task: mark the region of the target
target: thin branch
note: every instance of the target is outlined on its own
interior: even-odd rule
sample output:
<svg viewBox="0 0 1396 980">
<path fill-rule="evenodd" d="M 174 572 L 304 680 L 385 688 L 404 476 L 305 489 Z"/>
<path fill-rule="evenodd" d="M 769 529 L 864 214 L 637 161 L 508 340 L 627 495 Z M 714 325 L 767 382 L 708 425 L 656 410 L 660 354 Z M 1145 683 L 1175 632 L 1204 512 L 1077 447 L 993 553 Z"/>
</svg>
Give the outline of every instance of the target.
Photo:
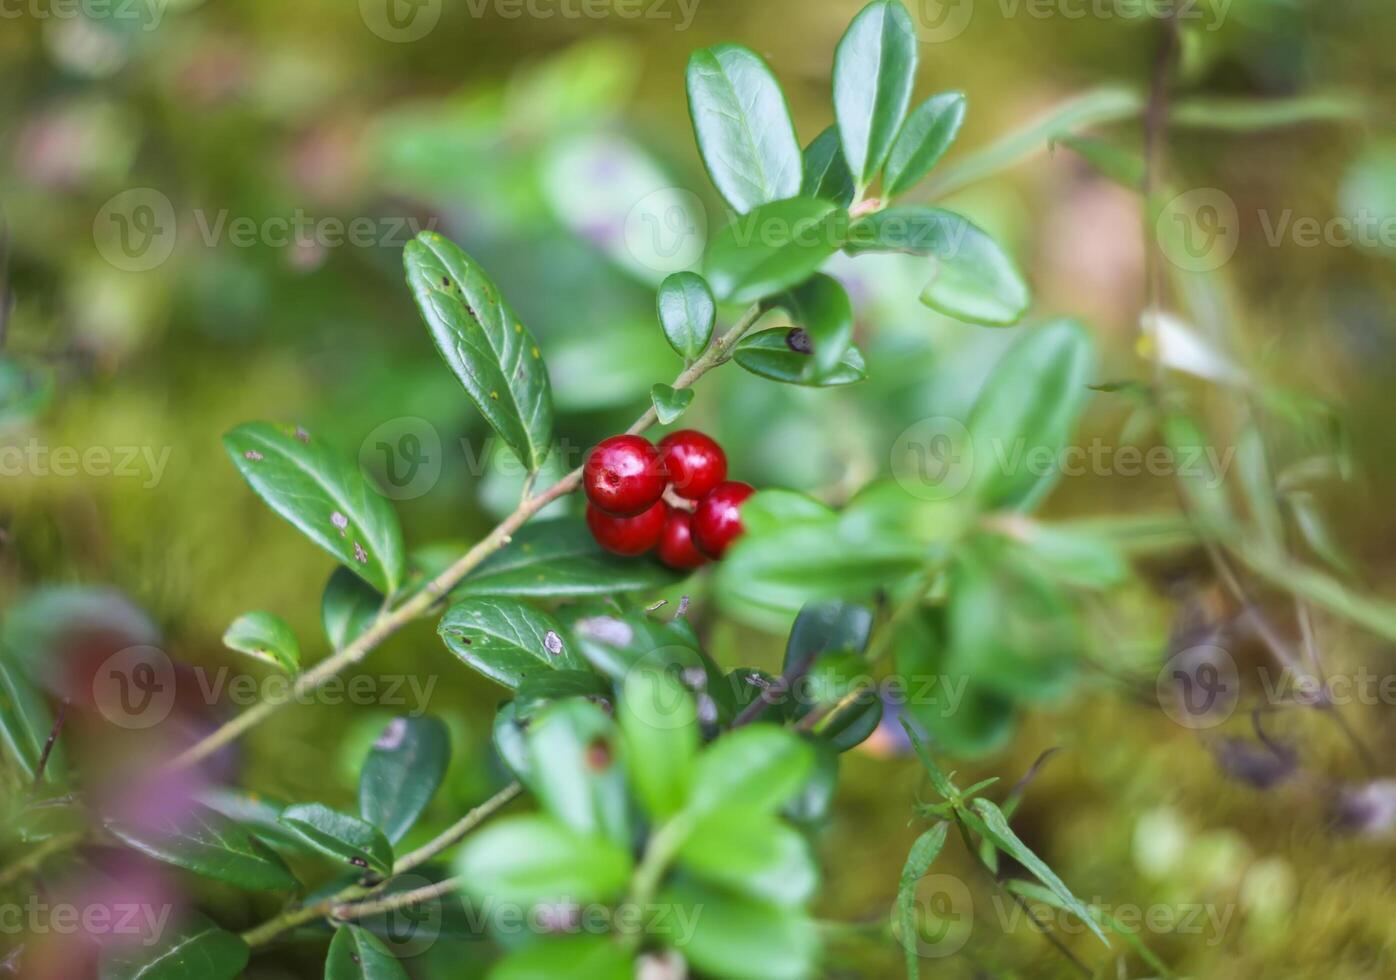
<svg viewBox="0 0 1396 980">
<path fill-rule="evenodd" d="M 351 904 L 336 905 L 329 912 L 335 920 L 347 920 L 360 918 L 426 902 L 459 889 L 465 879 L 456 876 L 417 889 L 388 896 L 378 900 Z"/>
</svg>

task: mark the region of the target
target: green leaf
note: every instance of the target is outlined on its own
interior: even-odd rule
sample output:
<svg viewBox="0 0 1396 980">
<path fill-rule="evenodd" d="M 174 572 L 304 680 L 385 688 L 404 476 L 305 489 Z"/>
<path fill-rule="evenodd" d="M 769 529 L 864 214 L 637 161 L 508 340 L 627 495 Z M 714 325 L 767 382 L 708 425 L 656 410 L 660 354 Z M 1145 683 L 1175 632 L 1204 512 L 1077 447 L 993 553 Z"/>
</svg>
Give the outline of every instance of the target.
<svg viewBox="0 0 1396 980">
<path fill-rule="evenodd" d="M 462 888 L 475 898 L 528 906 L 565 901 L 580 903 L 610 900 L 624 892 L 634 866 L 629 852 L 603 837 L 582 835 L 544 815 L 523 815 L 492 823 L 468 837 L 454 868 L 463 879 Z"/>
<path fill-rule="evenodd" d="M 733 303 L 749 303 L 791 288 L 810 276 L 844 244 L 847 231 L 847 214 L 833 203 L 815 198 L 794 197 L 759 206 L 749 213 L 736 218 L 713 239 L 705 258 L 706 276 L 718 298 Z"/>
<path fill-rule="evenodd" d="M 285 806 L 283 801 L 266 795 L 227 787 L 213 787 L 199 793 L 196 798 L 201 804 L 228 818 L 258 839 L 279 850 L 290 850 L 301 853 L 310 853 L 309 849 L 300 838 L 280 824 L 279 817 Z"/>
<path fill-rule="evenodd" d="M 658 421 L 663 425 L 668 425 L 677 420 L 694 400 L 695 392 L 690 388 L 677 389 L 664 383 L 656 383 L 651 390 L 651 396 Z"/>
<path fill-rule="evenodd" d="M 787 641 L 782 667 L 782 671 L 788 671 L 796 664 L 829 652 L 846 651 L 861 653 L 867 646 L 873 623 L 873 611 L 866 605 L 836 600 L 810 602 L 802 607 L 792 627 Z"/>
<path fill-rule="evenodd" d="M 636 970 L 631 952 L 608 936 L 586 934 L 556 938 L 545 938 L 512 952 L 495 966 L 489 975 L 492 980 L 635 980 Z"/>
<path fill-rule="evenodd" d="M 1088 384 L 1095 369 L 1094 343 L 1084 326 L 1075 320 L 1059 319 L 1024 333 L 995 365 L 970 414 L 968 428 L 972 443 L 974 472 L 971 486 L 984 507 L 1030 510 L 1048 494 L 1061 474 L 1058 463 L 1089 397 Z M 1040 464 L 1044 458 L 1050 461 L 1044 469 Z"/>
<path fill-rule="evenodd" d="M 45 745 L 53 729 L 54 719 L 42 696 L 6 655 L 7 651 L 0 649 L 0 738 L 27 781 L 35 778 Z M 61 736 L 51 751 L 44 772 L 44 783 L 53 784 L 61 782 L 68 771 Z"/>
<path fill-rule="evenodd" d="M 836 365 L 827 373 L 820 374 L 815 357 L 808 351 L 809 345 L 800 328 L 774 328 L 746 336 L 734 350 L 733 357 L 737 364 L 752 374 L 778 382 L 815 387 L 833 387 L 856 383 L 866 378 L 866 370 L 862 354 L 856 347 L 847 346 Z"/>
<path fill-rule="evenodd" d="M 237 935 L 222 929 L 200 913 L 191 911 L 183 914 L 183 920 L 176 928 L 164 930 L 154 936 L 142 937 L 142 942 L 117 943 L 101 961 L 100 980 L 230 980 L 242 976 L 250 957 L 249 946 Z"/>
<path fill-rule="evenodd" d="M 884 197 L 891 198 L 906 192 L 931 170 L 954 141 L 961 127 L 966 111 L 966 99 L 962 92 L 947 92 L 931 97 L 912 111 L 900 130 L 888 156 L 882 190 Z"/>
<path fill-rule="evenodd" d="M 942 209 L 909 205 L 887 208 L 858 221 L 850 229 L 847 250 L 853 254 L 871 251 L 895 251 L 928 255 L 934 259 L 933 277 L 922 290 L 921 301 L 935 310 L 964 321 L 990 326 L 1014 325 L 1025 314 L 1031 299 L 1029 288 L 1015 264 L 992 237 L 960 214 Z"/>
<path fill-rule="evenodd" d="M 817 829 L 827 821 L 838 784 L 839 756 L 831 747 L 824 743 L 816 742 L 812 746 L 815 751 L 815 762 L 811 773 L 797 795 L 787 802 L 781 814 L 806 830 Z"/>
<path fill-rule="evenodd" d="M 696 359 L 708 347 L 713 334 L 716 316 L 716 306 L 710 287 L 702 277 L 692 272 L 679 272 L 669 276 L 660 285 L 657 296 L 658 315 L 666 338 L 673 349 L 688 361 Z"/>
<path fill-rule="evenodd" d="M 279 667 L 290 674 L 298 673 L 301 653 L 299 642 L 292 628 L 282 619 L 274 614 L 264 611 L 254 611 L 239 616 L 226 630 L 222 640 L 225 646 Z"/>
<path fill-rule="evenodd" d="M 533 778 L 525 735 L 524 720 L 519 718 L 515 702 L 503 703 L 496 712 L 492 728 L 492 744 L 504 766 L 525 785 Z"/>
<path fill-rule="evenodd" d="M 322 597 L 321 616 L 323 628 L 332 647 L 337 651 L 344 648 L 370 626 L 383 607 L 384 596 L 341 565 L 330 576 Z"/>
<path fill-rule="evenodd" d="M 408 980 L 408 973 L 384 943 L 365 929 L 352 924 L 344 924 L 338 928 L 330 945 L 325 971 L 325 980 Z"/>
<path fill-rule="evenodd" d="M 848 295 L 838 281 L 821 272 L 775 302 L 787 310 L 795 326 L 802 328 L 813 346 L 812 378 L 826 378 L 837 370 L 850 347 L 854 325 L 854 314 Z M 805 370 L 810 371 L 808 363 Z"/>
<path fill-rule="evenodd" d="M 896 905 L 899 939 L 906 955 L 906 967 L 909 980 L 919 980 L 919 967 L 920 955 L 917 947 L 916 888 L 921 879 L 925 876 L 943 848 L 949 828 L 949 823 L 940 822 L 923 832 L 913 844 L 910 850 L 900 877 Z"/>
<path fill-rule="evenodd" d="M 242 424 L 224 436 L 223 443 L 232 460 L 254 491 L 274 510 L 378 590 L 389 594 L 402 583 L 405 565 L 402 537 L 398 519 L 388 501 L 372 489 L 356 467 L 302 429 L 262 422 Z"/>
<path fill-rule="evenodd" d="M 856 16 L 837 46 L 833 67 L 834 107 L 845 159 L 860 186 L 867 186 L 883 164 L 900 129 L 910 101 L 917 65 L 917 39 L 911 19 L 899 0 L 874 0 Z"/>
<path fill-rule="evenodd" d="M 476 596 L 524 596 L 540 598 L 576 597 L 658 589 L 675 583 L 679 576 L 656 562 L 619 557 L 603 551 L 580 518 L 561 518 L 530 523 L 514 535 L 510 544 L 486 560 L 453 591 L 453 597 Z"/>
<path fill-rule="evenodd" d="M 778 906 L 802 906 L 813 896 L 818 882 L 818 871 L 806 837 L 772 815 L 754 813 L 739 809 L 722 809 L 699 821 L 689 833 L 679 851 L 678 857 L 685 869 L 706 882 L 736 894 Z"/>
<path fill-rule="evenodd" d="M 556 669 L 531 674 L 524 679 L 517 689 L 514 701 L 517 717 L 525 723 L 549 704 L 569 698 L 584 698 L 609 705 L 614 698 L 605 679 L 589 670 Z"/>
<path fill-rule="evenodd" d="M 927 774 L 933 787 L 942 799 L 948 801 L 956 795 L 955 789 L 947 776 L 935 761 L 929 750 L 913 726 L 904 717 L 902 724 L 915 753 Z"/>
<path fill-rule="evenodd" d="M 996 804 L 984 797 L 977 797 L 969 803 L 980 820 L 972 820 L 971 825 L 974 830 L 993 842 L 995 846 L 1020 864 L 1056 895 L 1066 908 L 1081 919 L 1108 948 L 1109 942 L 1086 908 L 1071 892 L 1051 868 L 1017 837 Z"/>
<path fill-rule="evenodd" d="M 507 687 L 517 688 L 528 673 L 558 668 L 572 670 L 584 669 L 586 663 L 563 642 L 563 627 L 551 614 L 514 599 L 482 596 L 463 599 L 448 610 L 438 626 L 438 631 L 447 647 L 467 664 L 485 676 Z"/>
<path fill-rule="evenodd" d="M 292 805 L 283 810 L 280 821 L 313 848 L 326 856 L 340 860 L 351 866 L 385 876 L 391 874 L 394 856 L 392 846 L 381 830 L 364 820 L 337 811 L 318 803 Z"/>
<path fill-rule="evenodd" d="M 774 812 L 801 788 L 812 767 L 813 755 L 811 748 L 790 731 L 773 725 L 756 723 L 721 736 L 704 751 L 697 762 L 688 809 L 695 813 L 711 813 L 724 807 L 763 812 Z"/>
<path fill-rule="evenodd" d="M 682 809 L 690 788 L 700 740 L 694 700 L 688 691 L 669 674 L 658 670 L 634 670 L 626 677 L 619 715 L 629 769 L 636 794 L 650 815 L 659 822 Z"/>
<path fill-rule="evenodd" d="M 390 721 L 374 744 L 361 770 L 358 791 L 360 813 L 364 819 L 380 829 L 391 843 L 396 843 L 404 837 L 424 811 L 444 779 L 450 760 L 450 734 L 445 724 L 439 719 L 427 717 L 397 717 Z"/>
<path fill-rule="evenodd" d="M 1078 154 L 1097 171 L 1124 187 L 1139 192 L 1143 187 L 1145 166 L 1143 158 L 1137 153 L 1125 150 L 1098 138 L 1068 135 L 1059 140 L 1062 144 Z"/>
<path fill-rule="evenodd" d="M 276 853 L 231 821 L 206 807 L 194 806 L 181 813 L 164 817 L 157 823 L 139 826 L 110 820 L 106 827 L 118 840 L 152 858 L 249 891 L 297 889 L 299 883 Z"/>
<path fill-rule="evenodd" d="M 403 250 L 407 280 L 439 351 L 483 416 L 529 471 L 537 471 L 547 454 L 552 440 L 553 408 L 549 380 L 537 343 L 474 260 L 452 242 L 433 232 L 423 232 Z"/>
<path fill-rule="evenodd" d="M 1028 559 L 1057 581 L 1081 588 L 1103 590 L 1122 584 L 1129 577 L 1129 568 L 1120 548 L 1106 535 L 1087 528 L 1024 521 L 1022 526 L 1015 525 L 1011 538 L 1021 544 Z"/>
<path fill-rule="evenodd" d="M 531 720 L 526 732 L 531 778 L 530 787 L 548 812 L 561 823 L 584 836 L 604 836 L 621 848 L 631 843 L 631 814 L 625 774 L 619 758 L 618 733 L 609 715 L 596 705 L 576 698 L 552 704 Z"/>
<path fill-rule="evenodd" d="M 1235 551 L 1253 571 L 1276 587 L 1308 600 L 1386 639 L 1396 641 L 1396 604 L 1380 599 L 1359 594 L 1331 576 L 1287 558 L 1244 545 L 1234 544 Z"/>
<path fill-rule="evenodd" d="M 753 52 L 738 45 L 722 44 L 692 53 L 686 74 L 689 109 L 700 151 L 709 174 L 720 193 L 739 214 L 763 204 L 797 195 L 801 181 L 801 153 L 783 93 L 763 60 Z"/>
<path fill-rule="evenodd" d="M 691 924 L 691 935 L 676 934 L 672 923 L 656 935 L 661 942 L 675 946 L 702 975 L 737 980 L 804 980 L 815 975 L 819 954 L 819 936 L 814 922 L 800 911 L 743 898 L 725 891 L 684 881 L 659 893 L 660 906 L 673 908 L 680 919 Z"/>
<path fill-rule="evenodd" d="M 852 203 L 856 192 L 854 179 L 843 156 L 837 126 L 829 126 L 805 148 L 803 156 L 803 177 L 799 196 L 818 198 L 846 208 Z"/>
<path fill-rule="evenodd" d="M 798 714 L 802 716 L 822 705 L 844 705 L 837 715 L 829 716 L 817 726 L 817 736 L 839 752 L 846 751 L 860 744 L 873 734 L 883 717 L 883 702 L 875 687 L 867 683 L 870 677 L 870 668 L 864 660 L 851 651 L 825 653 L 810 671 L 801 686 L 803 698 Z M 844 704 L 844 699 L 850 696 L 851 700 Z"/>
</svg>

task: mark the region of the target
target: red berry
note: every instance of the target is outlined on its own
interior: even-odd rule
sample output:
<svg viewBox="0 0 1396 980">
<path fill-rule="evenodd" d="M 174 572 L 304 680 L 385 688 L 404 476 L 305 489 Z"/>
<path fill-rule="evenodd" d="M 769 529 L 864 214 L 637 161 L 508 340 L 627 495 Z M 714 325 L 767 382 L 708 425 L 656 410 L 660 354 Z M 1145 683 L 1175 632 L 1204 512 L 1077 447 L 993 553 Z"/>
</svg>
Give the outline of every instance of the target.
<svg viewBox="0 0 1396 980">
<path fill-rule="evenodd" d="M 712 558 L 720 558 L 732 541 L 741 535 L 744 529 L 740 519 L 740 505 L 755 492 L 752 486 L 743 482 L 730 481 L 719 484 L 699 502 L 692 517 L 691 532 L 694 541 L 700 551 Z"/>
<path fill-rule="evenodd" d="M 586 521 L 595 539 L 606 550 L 619 555 L 634 556 L 643 554 L 658 544 L 664 531 L 667 505 L 660 501 L 635 517 L 618 517 L 605 513 L 594 505 L 588 505 L 586 512 Z"/>
<path fill-rule="evenodd" d="M 691 514 L 687 511 L 670 507 L 658 546 L 658 556 L 663 563 L 678 570 L 689 570 L 699 567 L 708 560 L 693 544 L 690 531 L 691 527 Z"/>
<path fill-rule="evenodd" d="M 603 440 L 589 454 L 584 467 L 584 488 L 589 501 L 599 509 L 612 516 L 630 517 L 642 514 L 660 500 L 667 482 L 664 466 L 658 451 L 647 439 L 637 435 L 620 435 Z"/>
<path fill-rule="evenodd" d="M 694 430 L 679 430 L 664 437 L 659 444 L 659 450 L 675 493 L 686 499 L 700 500 L 726 478 L 727 462 L 725 454 L 716 441 L 704 434 Z"/>
</svg>

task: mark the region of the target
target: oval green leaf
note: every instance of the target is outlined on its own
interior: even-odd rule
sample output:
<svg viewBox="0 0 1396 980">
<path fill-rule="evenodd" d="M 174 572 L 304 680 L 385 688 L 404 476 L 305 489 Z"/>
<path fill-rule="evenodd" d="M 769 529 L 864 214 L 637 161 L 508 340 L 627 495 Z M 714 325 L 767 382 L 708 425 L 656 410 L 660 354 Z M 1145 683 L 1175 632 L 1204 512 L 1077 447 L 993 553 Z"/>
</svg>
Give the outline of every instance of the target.
<svg viewBox="0 0 1396 980">
<path fill-rule="evenodd" d="M 824 379 L 838 371 L 853 338 L 854 316 L 851 302 L 842 285 L 830 276 L 818 273 L 775 302 L 788 312 L 795 326 L 804 330 L 813 348 L 813 378 Z"/>
<path fill-rule="evenodd" d="M 692 402 L 695 396 L 693 389 L 689 388 L 677 389 L 664 383 L 656 383 L 651 389 L 651 397 L 658 421 L 663 425 L 671 424 L 679 418 Z"/>
<path fill-rule="evenodd" d="M 583 835 L 544 815 L 526 815 L 495 822 L 468 837 L 454 868 L 463 879 L 462 889 L 474 897 L 530 907 L 545 903 L 606 901 L 624 892 L 634 868 L 630 852 L 603 837 Z"/>
<path fill-rule="evenodd" d="M 361 771 L 358 792 L 361 816 L 382 831 L 391 843 L 396 843 L 404 837 L 424 811 L 444 779 L 450 760 L 450 734 L 445 724 L 439 719 L 428 717 L 397 717 L 390 721 L 372 747 Z"/>
<path fill-rule="evenodd" d="M 300 664 L 300 645 L 292 628 L 282 619 L 274 614 L 264 611 L 254 611 L 239 616 L 227 629 L 222 639 L 225 646 L 281 668 L 289 674 L 297 674 Z"/>
<path fill-rule="evenodd" d="M 405 565 L 402 536 L 397 516 L 386 499 L 371 488 L 357 467 L 300 428 L 257 422 L 241 425 L 224 436 L 223 443 L 232 460 L 254 491 L 276 511 L 380 592 L 391 593 L 402 583 Z"/>
<path fill-rule="evenodd" d="M 801 182 L 801 153 L 783 93 L 763 60 L 751 50 L 732 43 L 694 52 L 689 61 L 686 76 L 689 108 L 700 152 L 712 181 L 727 202 L 740 214 L 763 204 L 797 195 Z"/>
<path fill-rule="evenodd" d="M 869 251 L 896 251 L 927 255 L 935 258 L 934 275 L 921 294 L 921 301 L 935 310 L 964 321 L 990 326 L 1006 326 L 1016 323 L 1026 311 L 1031 300 L 1029 288 L 1017 266 L 992 237 L 959 214 L 941 209 L 915 206 L 897 206 L 869 216 L 851 226 L 847 251 L 853 254 Z"/>
<path fill-rule="evenodd" d="M 779 726 L 757 723 L 723 735 L 703 752 L 696 766 L 689 808 L 694 813 L 709 813 L 728 807 L 744 810 L 772 813 L 800 790 L 813 765 L 813 752 L 797 735 Z"/>
<path fill-rule="evenodd" d="M 622 848 L 629 845 L 632 837 L 630 805 L 625 773 L 620 761 L 618 732 L 609 714 L 595 704 L 576 698 L 553 703 L 531 720 L 526 731 L 532 789 L 548 813 L 579 834 L 603 836 Z"/>
<path fill-rule="evenodd" d="M 812 352 L 803 349 L 809 345 L 796 328 L 774 328 L 753 334 L 743 339 L 733 353 L 733 358 L 739 366 L 751 373 L 777 382 L 814 387 L 834 387 L 856 383 L 866 378 L 866 368 L 861 352 L 855 346 L 847 346 L 831 371 L 820 375 Z"/>
<path fill-rule="evenodd" d="M 551 614 L 512 598 L 479 596 L 464 599 L 452 606 L 441 620 L 437 630 L 448 648 L 470 666 L 485 676 L 509 688 L 517 688 L 526 676 L 540 670 L 562 669 L 575 670 L 585 669 L 585 663 L 564 640 L 564 628 Z"/>
<path fill-rule="evenodd" d="M 483 271 L 462 249 L 439 234 L 424 231 L 403 250 L 407 281 L 440 353 L 482 415 L 530 471 L 537 471 L 549 451 L 552 436 L 553 408 L 548 373 L 536 342 Z"/>
<path fill-rule="evenodd" d="M 384 603 L 384 596 L 343 567 L 338 567 L 330 576 L 322 596 L 321 615 L 322 623 L 327 639 L 335 650 L 342 649 L 359 636 L 376 618 Z"/>
<path fill-rule="evenodd" d="M 119 821 L 108 821 L 107 828 L 117 839 L 149 857 L 249 891 L 290 890 L 300 887 L 298 881 L 275 852 L 224 816 L 204 806 L 194 806 L 182 813 L 166 817 L 157 823 L 139 826 Z"/>
<path fill-rule="evenodd" d="M 818 871 L 806 837 L 773 815 L 756 815 L 744 810 L 724 809 L 700 820 L 685 839 L 679 851 L 679 859 L 684 868 L 704 881 L 733 893 L 775 905 L 793 907 L 803 905 L 812 897 L 818 882 Z"/>
<path fill-rule="evenodd" d="M 663 820 L 681 809 L 687 798 L 700 740 L 695 703 L 691 694 L 668 673 L 657 670 L 634 670 L 626 677 L 619 715 L 631 777 L 637 795 L 653 819 Z"/>
<path fill-rule="evenodd" d="M 696 358 L 705 350 L 712 338 L 716 315 L 715 301 L 707 282 L 700 276 L 691 272 L 680 272 L 669 276 L 660 285 L 657 296 L 657 309 L 662 328 L 669 343 L 678 354 L 690 361 Z"/>
<path fill-rule="evenodd" d="M 607 935 L 579 935 L 559 938 L 546 938 L 513 952 L 495 966 L 489 975 L 491 980 L 558 980 L 569 977 L 591 980 L 635 980 L 636 974 L 632 953 Z"/>
<path fill-rule="evenodd" d="M 219 927 L 206 917 L 196 912 L 188 912 L 176 928 L 162 930 L 157 936 L 141 937 L 141 942 L 116 943 L 103 959 L 100 971 L 100 980 L 230 980 L 242 976 L 250 957 L 249 947 L 240 937 Z"/>
<path fill-rule="evenodd" d="M 281 823 L 322 854 L 341 861 L 351 866 L 383 876 L 391 874 L 394 856 L 391 844 L 379 829 L 362 819 L 336 811 L 322 804 L 310 803 L 293 805 L 283 810 L 280 819 Z"/>
<path fill-rule="evenodd" d="M 802 911 L 736 896 L 726 891 L 692 882 L 681 882 L 661 892 L 658 899 L 662 907 L 671 907 L 693 925 L 689 936 L 659 935 L 660 940 L 672 943 L 703 976 L 731 978 L 761 978 L 765 980 L 803 980 L 816 975 L 820 947 L 818 930 L 814 922 Z"/>
<path fill-rule="evenodd" d="M 822 199 L 846 208 L 851 204 L 856 192 L 854 179 L 843 156 L 837 126 L 829 126 L 806 147 L 803 154 L 803 178 L 799 192 L 801 196 Z"/>
<path fill-rule="evenodd" d="M 828 201 L 807 197 L 794 197 L 761 206 L 736 218 L 713 239 L 705 258 L 706 276 L 718 298 L 735 303 L 750 303 L 793 287 L 809 277 L 844 244 L 848 230 L 846 212 Z"/>
<path fill-rule="evenodd" d="M 339 927 L 331 943 L 325 967 L 325 980 L 408 980 L 408 973 L 384 943 L 365 929 L 350 923 Z"/>
<path fill-rule="evenodd" d="M 914 83 L 917 60 L 917 39 L 911 18 L 899 0 L 873 0 L 853 20 L 836 49 L 834 64 L 834 109 L 846 161 L 861 187 L 869 184 L 886 159 L 906 113 Z"/>
<path fill-rule="evenodd" d="M 1076 320 L 1058 319 L 1023 334 L 995 365 L 971 411 L 968 426 L 973 456 L 973 473 L 970 485 L 984 507 L 1029 510 L 1044 498 L 1059 478 L 1060 466 L 1028 465 L 1036 457 L 1049 458 L 1055 464 L 1070 439 L 1091 392 L 1088 388 L 1095 370 L 1094 344 L 1086 328 Z"/>
<path fill-rule="evenodd" d="M 913 110 L 902 127 L 890 151 L 884 173 L 883 194 L 889 199 L 910 189 L 935 166 L 958 135 L 966 110 L 966 99 L 962 92 L 947 92 L 931 97 Z"/>
</svg>

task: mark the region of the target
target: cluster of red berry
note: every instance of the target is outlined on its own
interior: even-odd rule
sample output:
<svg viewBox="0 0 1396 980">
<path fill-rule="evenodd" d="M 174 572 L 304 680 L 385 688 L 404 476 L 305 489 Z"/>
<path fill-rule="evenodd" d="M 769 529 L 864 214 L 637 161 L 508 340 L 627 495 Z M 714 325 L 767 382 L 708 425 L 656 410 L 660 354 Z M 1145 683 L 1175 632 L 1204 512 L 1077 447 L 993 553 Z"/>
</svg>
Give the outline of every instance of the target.
<svg viewBox="0 0 1396 980">
<path fill-rule="evenodd" d="M 712 438 L 693 430 L 679 430 L 664 437 L 657 446 L 639 435 L 619 435 L 604 440 L 591 451 L 584 465 L 584 489 L 589 502 L 585 519 L 595 539 L 607 550 L 620 555 L 639 555 L 656 548 L 659 558 L 670 567 L 685 570 L 696 568 L 709 559 L 719 559 L 732 541 L 743 531 L 738 507 L 755 491 L 749 484 L 726 480 L 727 462 L 723 450 Z"/>
</svg>

